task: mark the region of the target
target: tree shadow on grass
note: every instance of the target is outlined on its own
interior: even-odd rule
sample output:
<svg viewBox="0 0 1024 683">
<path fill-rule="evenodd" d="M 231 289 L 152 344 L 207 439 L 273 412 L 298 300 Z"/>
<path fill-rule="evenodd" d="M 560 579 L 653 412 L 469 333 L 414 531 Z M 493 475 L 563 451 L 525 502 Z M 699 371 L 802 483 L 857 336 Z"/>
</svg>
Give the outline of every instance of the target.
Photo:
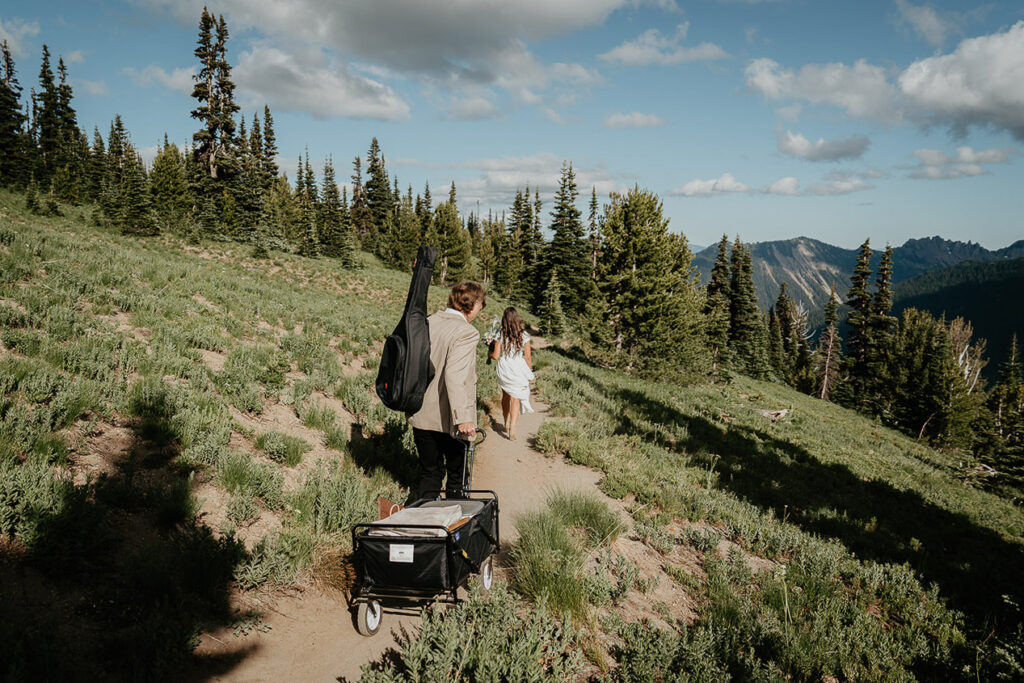
<svg viewBox="0 0 1024 683">
<path fill-rule="evenodd" d="M 776 516 L 809 532 L 840 541 L 860 558 L 887 563 L 907 563 L 919 573 L 925 586 L 935 581 L 953 606 L 971 617 L 978 628 L 996 616 L 1013 618 L 1001 596 L 1021 596 L 1020 577 L 1024 576 L 1024 553 L 1020 546 L 1006 541 L 997 532 L 977 525 L 964 515 L 940 508 L 912 490 L 899 490 L 887 482 L 861 479 L 843 465 L 823 463 L 805 449 L 761 430 L 733 423 L 722 425 L 703 417 L 689 415 L 637 391 L 605 386 L 601 390 L 633 409 L 642 421 L 683 426 L 688 436 L 680 443 L 668 443 L 664 437 L 655 436 L 662 446 L 692 454 L 695 463 L 719 470 L 719 485 L 760 508 L 773 510 Z M 637 432 L 627 413 L 619 417 L 621 432 Z"/>
<path fill-rule="evenodd" d="M 59 498 L 39 511 L 34 539 L 28 546 L 15 542 L 0 545 L 0 637 L 0 678 L 7 680 L 163 680 L 180 677 L 201 631 L 231 623 L 229 595 L 234 567 L 245 552 L 233 539 L 218 539 L 198 519 L 187 476 L 170 465 L 178 450 L 163 419 L 145 418 L 132 423 L 134 435 L 126 455 L 116 462 L 116 471 L 84 486 L 59 488 Z M 235 667 L 246 651 L 202 665 L 210 675 Z"/>
<path fill-rule="evenodd" d="M 398 483 L 410 491 L 410 502 L 415 496 L 420 476 L 420 468 L 417 453 L 411 443 L 410 429 L 402 416 L 401 420 L 392 418 L 384 421 L 381 430 L 371 431 L 357 424 L 352 425 L 349 443 L 349 449 L 353 462 L 369 477 L 377 468 L 385 471 Z"/>
</svg>

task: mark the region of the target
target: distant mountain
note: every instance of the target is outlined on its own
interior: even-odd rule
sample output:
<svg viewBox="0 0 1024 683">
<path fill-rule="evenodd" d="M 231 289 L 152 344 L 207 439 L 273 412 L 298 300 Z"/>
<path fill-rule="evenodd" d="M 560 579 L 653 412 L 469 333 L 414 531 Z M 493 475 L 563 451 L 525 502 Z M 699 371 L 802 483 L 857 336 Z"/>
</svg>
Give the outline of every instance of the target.
<svg viewBox="0 0 1024 683">
<path fill-rule="evenodd" d="M 786 282 L 789 294 L 812 314 L 824 307 L 832 287 L 844 298 L 850 286 L 850 276 L 856 262 L 857 250 L 840 248 L 805 236 L 786 240 L 750 244 L 755 286 L 761 308 L 767 310 L 776 300 L 782 282 Z M 894 282 L 898 283 L 931 271 L 948 267 L 969 260 L 981 262 L 1001 261 L 1024 257 L 1024 239 L 1005 248 L 993 251 L 975 243 L 947 240 L 938 236 L 910 240 L 894 249 Z M 695 254 L 694 264 L 699 270 L 702 283 L 706 285 L 717 253 L 717 244 Z M 875 251 L 872 261 L 873 271 L 877 266 L 882 252 Z"/>
<path fill-rule="evenodd" d="M 1024 340 L 1024 288 L 1024 258 L 984 262 L 966 261 L 950 267 L 932 271 L 900 283 L 894 289 L 894 315 L 908 308 L 917 308 L 948 319 L 963 317 L 973 324 L 975 337 L 987 339 L 987 357 L 991 360 L 985 374 L 991 380 L 997 376 L 998 366 L 1008 355 L 1011 336 L 1016 333 L 1019 339 Z M 1024 243 L 1019 242 L 1012 246 L 1020 248 Z"/>
</svg>

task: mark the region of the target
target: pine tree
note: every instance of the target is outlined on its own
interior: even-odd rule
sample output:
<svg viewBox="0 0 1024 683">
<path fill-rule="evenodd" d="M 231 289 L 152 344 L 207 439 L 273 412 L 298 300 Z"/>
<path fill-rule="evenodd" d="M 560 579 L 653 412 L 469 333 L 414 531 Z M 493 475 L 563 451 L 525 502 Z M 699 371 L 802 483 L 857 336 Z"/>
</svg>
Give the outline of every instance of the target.
<svg viewBox="0 0 1024 683">
<path fill-rule="evenodd" d="M 183 232 L 183 224 L 186 213 L 189 207 L 188 186 L 185 176 L 184 160 L 177 146 L 170 143 L 165 133 L 163 144 L 154 160 L 150 176 L 150 185 L 152 193 L 152 206 L 160 224 L 167 230 L 176 226 L 179 232 Z"/>
<path fill-rule="evenodd" d="M 588 225 L 589 248 L 591 269 L 591 280 L 596 282 L 598 256 L 599 258 L 600 244 L 599 207 L 596 192 L 596 186 L 592 186 L 592 194 L 589 206 Z"/>
<path fill-rule="evenodd" d="M 50 64 L 50 53 L 45 43 L 39 77 L 39 93 L 33 97 L 35 112 L 33 118 L 37 149 L 36 179 L 41 187 L 48 187 L 56 169 L 61 145 L 61 127 L 60 96 Z"/>
<path fill-rule="evenodd" d="M 98 202 L 103 189 L 106 172 L 106 149 L 104 141 L 98 127 L 94 127 L 93 142 L 90 150 L 89 161 L 87 165 L 87 198 Z"/>
<path fill-rule="evenodd" d="M 372 217 L 369 211 L 362 179 L 361 164 L 361 158 L 356 156 L 353 161 L 353 173 L 351 177 L 352 193 L 350 205 L 350 219 L 356 234 L 357 238 L 364 249 L 369 249 L 372 245 L 369 241 L 369 234 L 372 227 Z"/>
<path fill-rule="evenodd" d="M 279 173 L 279 169 L 276 159 L 278 152 L 273 120 L 269 106 L 265 105 L 264 111 L 263 128 L 262 162 L 261 167 L 264 183 L 264 190 L 268 191 L 274 185 Z"/>
<path fill-rule="evenodd" d="M 838 298 L 833 286 L 825 311 L 825 328 L 820 338 L 816 352 L 816 395 L 823 400 L 828 400 L 838 381 L 841 358 L 842 341 L 838 332 Z"/>
<path fill-rule="evenodd" d="M 368 223 L 363 241 L 364 248 L 379 255 L 384 242 L 382 238 L 386 233 L 386 222 L 393 211 L 393 202 L 390 184 L 383 157 L 376 136 L 371 142 L 367 158 L 367 177 L 363 190 L 368 219 Z"/>
<path fill-rule="evenodd" d="M 898 320 L 890 315 L 893 302 L 892 280 L 893 274 L 893 248 L 887 244 L 877 272 L 875 292 L 870 305 L 869 330 L 870 345 L 867 350 L 865 387 L 871 410 L 877 414 L 886 414 L 891 409 L 890 405 L 893 398 L 891 393 L 892 383 L 887 370 L 892 366 L 890 357 L 893 332 Z"/>
<path fill-rule="evenodd" d="M 768 343 L 769 357 L 774 375 L 784 383 L 789 383 L 788 374 L 787 360 L 783 346 L 783 338 L 777 305 L 769 308 L 768 325 Z"/>
<path fill-rule="evenodd" d="M 998 464 L 1018 480 L 1024 475 L 1024 378 L 1016 333 L 1014 333 L 1007 359 L 1000 365 L 998 381 L 991 391 L 988 401 L 988 405 L 994 419 L 994 431 L 999 443 Z"/>
<path fill-rule="evenodd" d="M 5 186 L 22 187 L 28 179 L 25 174 L 27 165 L 25 156 L 26 144 L 23 128 L 27 118 L 22 110 L 20 99 L 22 90 L 17 78 L 15 65 L 6 39 L 2 44 L 2 73 L 0 73 L 0 185 Z"/>
<path fill-rule="evenodd" d="M 231 78 L 231 67 L 226 58 L 228 31 L 223 16 L 217 21 L 204 7 L 199 26 L 199 34 L 195 56 L 200 60 L 200 71 L 193 77 L 194 83 L 192 96 L 199 104 L 190 114 L 203 125 L 192 137 L 196 145 L 195 153 L 213 180 L 225 179 L 237 170 L 235 126 L 234 116 L 239 109 L 233 98 L 234 84 Z"/>
<path fill-rule="evenodd" d="M 560 284 L 557 279 L 557 274 L 552 273 L 551 277 L 543 291 L 543 297 L 538 311 L 542 332 L 547 335 L 561 335 L 566 329 L 566 322 L 561 306 L 562 293 Z"/>
<path fill-rule="evenodd" d="M 702 294 L 697 288 L 691 265 L 692 257 L 684 237 L 670 233 L 660 200 L 652 193 L 635 187 L 625 195 L 612 194 L 602 228 L 602 247 L 598 270 L 598 293 L 588 304 L 586 352 L 599 362 L 626 370 L 661 376 L 701 375 L 711 368 L 705 341 Z"/>
<path fill-rule="evenodd" d="M 402 270 L 410 270 L 421 242 L 421 232 L 419 219 L 415 212 L 411 185 L 407 193 L 401 200 L 395 222 L 395 233 L 393 239 L 393 261 L 395 266 Z"/>
<path fill-rule="evenodd" d="M 729 352 L 733 366 L 740 371 L 754 378 L 765 379 L 769 376 L 771 366 L 768 353 L 767 332 L 762 314 L 759 309 L 753 282 L 751 259 L 748 249 L 737 237 L 732 250 L 730 289 L 730 312 L 729 333 L 730 337 Z"/>
<path fill-rule="evenodd" d="M 482 234 L 478 254 L 480 271 L 479 280 L 486 289 L 494 286 L 496 275 L 500 267 L 502 256 L 502 247 L 505 237 L 505 228 L 504 221 L 497 220 L 490 211 L 487 218 L 483 221 L 481 229 Z"/>
<path fill-rule="evenodd" d="M 319 216 L 320 228 L 320 238 L 324 255 L 330 257 L 338 257 L 343 248 L 343 232 L 341 202 L 339 190 L 335 178 L 335 172 L 332 160 L 329 155 L 324 165 L 321 196 L 322 198 Z"/>
<path fill-rule="evenodd" d="M 438 259 L 434 271 L 439 284 L 450 285 L 459 282 L 467 275 L 470 265 L 471 253 L 469 235 L 462 226 L 457 213 L 457 207 L 449 200 L 438 205 L 435 211 L 431 238 L 435 241 L 431 244 L 438 249 Z"/>
<path fill-rule="evenodd" d="M 711 355 L 713 373 L 720 374 L 722 366 L 727 365 L 729 361 L 728 352 L 731 296 L 729 240 L 724 233 L 718 245 L 718 252 L 706 290 L 704 314 L 706 321 L 709 348 Z"/>
<path fill-rule="evenodd" d="M 42 207 L 39 198 L 38 185 L 36 182 L 34 177 L 32 177 L 27 187 L 25 207 L 31 214 L 38 215 L 42 214 Z"/>
<path fill-rule="evenodd" d="M 129 142 L 125 145 L 125 169 L 123 189 L 117 223 L 123 234 L 142 235 L 156 235 L 158 230 L 152 211 L 149 185 L 143 162 Z"/>
<path fill-rule="evenodd" d="M 584 239 L 584 230 L 581 220 L 581 213 L 575 204 L 578 194 L 575 178 L 575 173 L 571 164 L 563 164 L 560 180 L 551 215 L 551 227 L 553 235 L 546 254 L 548 269 L 557 275 L 563 286 L 563 308 L 569 318 L 576 318 L 584 312 L 591 281 L 589 277 L 591 269 L 588 252 Z"/>
<path fill-rule="evenodd" d="M 866 240 L 860 248 L 851 282 L 851 287 L 847 295 L 847 302 L 852 308 L 846 321 L 850 330 L 847 344 L 846 373 L 849 377 L 850 399 L 855 406 L 864 407 L 868 403 L 869 363 L 873 349 L 872 324 L 872 297 L 868 287 L 871 276 L 870 260 L 872 255 L 870 240 Z"/>
<path fill-rule="evenodd" d="M 496 261 L 493 268 L 495 288 L 504 296 L 514 303 L 526 303 L 525 298 L 526 291 L 522 284 L 526 273 L 526 266 L 523 254 L 524 231 L 532 224 L 528 202 L 522 191 L 517 189 L 516 195 L 507 217 L 507 230 L 496 246 L 497 252 Z"/>
</svg>

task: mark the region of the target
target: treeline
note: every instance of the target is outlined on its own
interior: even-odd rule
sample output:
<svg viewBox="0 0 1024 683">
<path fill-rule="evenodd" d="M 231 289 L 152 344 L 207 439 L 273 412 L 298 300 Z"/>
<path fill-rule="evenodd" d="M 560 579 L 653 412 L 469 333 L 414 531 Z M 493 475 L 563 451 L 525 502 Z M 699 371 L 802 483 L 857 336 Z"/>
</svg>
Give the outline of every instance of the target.
<svg viewBox="0 0 1024 683">
<path fill-rule="evenodd" d="M 153 235 L 165 230 L 196 239 L 229 240 L 252 244 L 257 257 L 273 249 L 336 259 L 344 267 L 355 267 L 360 249 L 396 268 L 408 270 L 420 243 L 438 247 L 437 281 L 446 285 L 470 277 L 539 317 L 544 333 L 573 336 L 591 361 L 654 378 L 727 377 L 733 372 L 782 383 L 875 416 L 887 424 L 943 447 L 969 449 L 1018 468 L 1024 441 L 1024 394 L 1016 346 L 995 387 L 986 392 L 979 374 L 984 362 L 984 342 L 974 340 L 970 324 L 961 319 L 947 321 L 913 309 L 892 317 L 892 249 L 886 250 L 873 283 L 868 242 L 862 248 L 845 301 L 832 291 L 823 332 L 814 338 L 808 327 L 808 313 L 788 295 L 785 284 L 766 317 L 758 307 L 748 246 L 723 236 L 707 288 L 700 288 L 685 236 L 670 232 L 658 196 L 637 187 L 601 203 L 591 187 L 586 219 L 578 207 L 579 193 L 572 163 L 564 163 L 552 206 L 546 215 L 537 187 L 519 189 L 506 212 L 460 215 L 454 182 L 443 200 L 435 204 L 429 184 L 416 194 L 388 173 L 382 148 L 374 137 L 365 156 L 354 157 L 349 185 L 339 187 L 332 158 L 314 170 L 308 150 L 299 158 L 294 186 L 279 169 L 273 117 L 268 107 L 247 122 L 234 100 L 225 21 L 203 10 L 195 52 L 200 64 L 192 92 L 198 128 L 183 151 L 165 137 L 150 168 L 146 168 L 119 115 L 115 116 L 106 139 L 94 129 L 91 145 L 78 127 L 63 59 L 54 77 L 45 45 L 38 86 L 24 106 L 10 50 L 3 44 L 3 82 L 0 91 L 0 184 L 25 190 L 27 207 L 38 213 L 59 213 L 59 203 L 95 203 L 95 221 L 130 234 Z M 850 305 L 848 341 L 839 337 L 839 304 Z"/>
</svg>

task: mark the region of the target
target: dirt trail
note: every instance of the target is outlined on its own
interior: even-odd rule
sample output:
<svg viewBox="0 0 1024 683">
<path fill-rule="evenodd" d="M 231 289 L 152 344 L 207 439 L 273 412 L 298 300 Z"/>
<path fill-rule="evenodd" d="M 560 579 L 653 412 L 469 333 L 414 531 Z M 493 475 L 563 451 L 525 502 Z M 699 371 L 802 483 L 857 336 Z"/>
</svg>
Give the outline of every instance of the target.
<svg viewBox="0 0 1024 683">
<path fill-rule="evenodd" d="M 381 632 L 371 638 L 360 636 L 355 630 L 349 610 L 343 598 L 326 594 L 312 587 L 258 607 L 264 614 L 264 621 L 272 626 L 268 633 L 252 632 L 246 637 L 234 637 L 231 627 L 203 635 L 196 654 L 209 663 L 196 670 L 195 680 L 236 681 L 298 680 L 315 681 L 358 680 L 361 665 L 377 658 L 395 642 L 394 635 L 401 625 L 412 631 L 419 622 L 418 616 L 386 612 Z M 601 475 L 592 470 L 542 455 L 531 448 L 535 434 L 548 413 L 548 405 L 534 400 L 535 413 L 520 416 L 517 441 L 507 440 L 501 427 L 486 426 L 487 440 L 478 450 L 472 484 L 474 488 L 495 490 L 499 498 L 502 552 L 499 556 L 498 579 L 503 578 L 506 570 L 502 565 L 509 546 L 516 536 L 515 519 L 518 514 L 543 505 L 547 492 L 553 488 L 593 490 Z M 481 372 L 491 371 L 486 367 L 480 367 Z"/>
</svg>

